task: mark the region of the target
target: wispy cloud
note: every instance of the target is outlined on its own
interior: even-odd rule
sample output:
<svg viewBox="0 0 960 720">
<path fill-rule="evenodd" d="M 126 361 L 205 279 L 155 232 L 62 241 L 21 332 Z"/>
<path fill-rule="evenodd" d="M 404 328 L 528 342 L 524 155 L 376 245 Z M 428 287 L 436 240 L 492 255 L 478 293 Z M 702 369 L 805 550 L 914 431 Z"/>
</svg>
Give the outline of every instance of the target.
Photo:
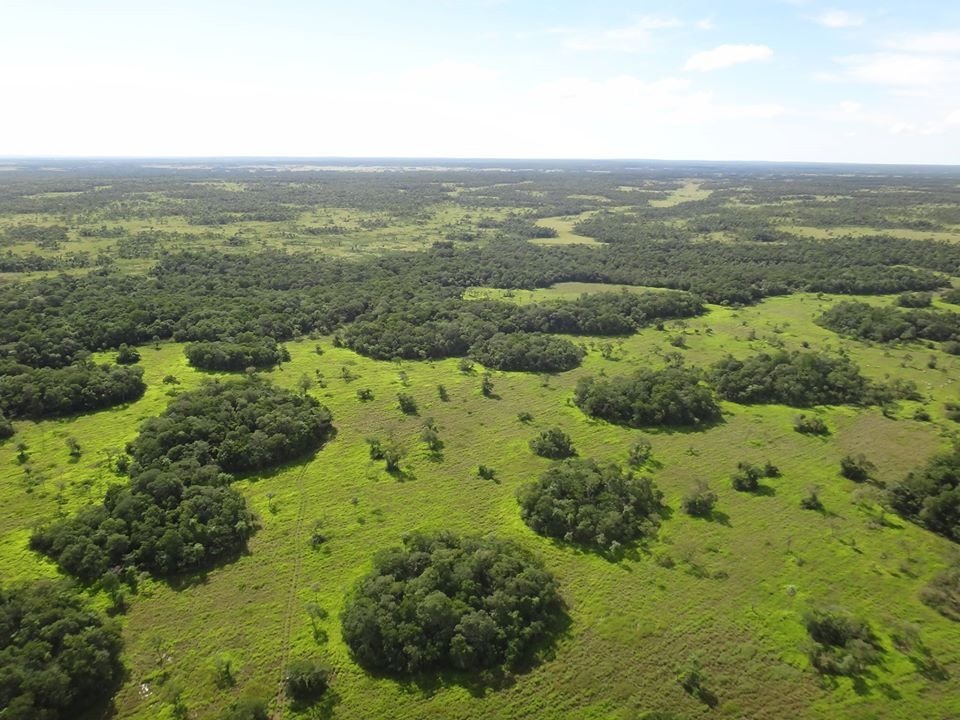
<svg viewBox="0 0 960 720">
<path fill-rule="evenodd" d="M 827 75 L 827 79 L 851 80 L 871 84 L 901 87 L 932 87 L 946 85 L 960 76 L 960 61 L 937 56 L 903 53 L 871 53 L 842 57 L 837 60 L 843 69 L 840 75 Z"/>
<path fill-rule="evenodd" d="M 960 54 L 960 30 L 947 30 L 905 35 L 892 38 L 884 44 L 888 47 L 898 50 L 917 53 L 946 54 Z"/>
<path fill-rule="evenodd" d="M 766 45 L 750 44 L 725 44 L 708 51 L 699 52 L 690 57 L 685 66 L 686 70 L 705 72 L 721 69 L 744 63 L 767 60 L 773 56 L 773 50 Z"/>
<path fill-rule="evenodd" d="M 835 9 L 829 9 L 811 18 L 816 22 L 826 27 L 833 29 L 838 29 L 859 27 L 865 24 L 865 18 L 861 15 L 843 10 Z"/>
<path fill-rule="evenodd" d="M 563 31 L 567 36 L 563 46 L 570 50 L 579 51 L 647 52 L 652 49 L 656 33 L 658 31 L 682 27 L 684 23 L 676 17 L 661 15 L 650 15 L 640 17 L 628 25 L 593 32 Z"/>
</svg>

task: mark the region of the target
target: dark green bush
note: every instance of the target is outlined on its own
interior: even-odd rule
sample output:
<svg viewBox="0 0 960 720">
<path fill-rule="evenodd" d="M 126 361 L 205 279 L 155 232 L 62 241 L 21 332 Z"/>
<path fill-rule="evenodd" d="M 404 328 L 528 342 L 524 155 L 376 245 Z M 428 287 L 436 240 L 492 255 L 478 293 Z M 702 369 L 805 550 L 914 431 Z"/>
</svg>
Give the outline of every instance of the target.
<svg viewBox="0 0 960 720">
<path fill-rule="evenodd" d="M 537 481 L 521 487 L 518 496 L 523 521 L 539 534 L 606 550 L 614 543 L 621 545 L 655 533 L 663 510 L 662 494 L 650 478 L 639 478 L 613 464 L 601 465 L 592 460 L 573 459 L 556 463 L 546 470 Z"/>
<path fill-rule="evenodd" d="M 722 414 L 710 390 L 701 384 L 699 373 L 683 368 L 670 368 L 654 371 L 645 368 L 628 377 L 600 378 L 584 378 L 577 383 L 574 396 L 575 403 L 586 414 L 619 424 L 635 427 L 662 425 L 673 426 L 692 426 L 719 420 Z"/>
<path fill-rule="evenodd" d="M 814 609 L 807 613 L 805 620 L 806 629 L 813 644 L 809 653 L 809 659 L 814 668 L 824 674 L 834 675 L 857 676 L 863 674 L 870 666 L 879 662 L 883 648 L 867 623 L 843 611 L 835 609 Z"/>
<path fill-rule="evenodd" d="M 341 618 L 343 637 L 358 664 L 368 669 L 402 674 L 447 669 L 470 671 L 511 665 L 527 657 L 534 645 L 546 639 L 564 611 L 556 583 L 540 562 L 513 543 L 487 538 L 459 537 L 449 533 L 413 534 L 405 539 L 403 547 L 382 551 L 374 557 L 374 569 L 359 582 L 348 597 Z"/>
<path fill-rule="evenodd" d="M 717 494 L 709 488 L 709 485 L 703 480 L 698 480 L 695 484 L 685 495 L 682 500 L 682 507 L 687 514 L 696 517 L 708 518 L 712 516 L 715 505 L 718 499 Z"/>
<path fill-rule="evenodd" d="M 25 587 L 0 587 L 0 717 L 15 719 L 71 720 L 107 697 L 122 677 L 120 658 L 122 643 L 119 626 L 106 621 L 86 607 L 73 589 L 62 583 L 40 581 Z"/>
<path fill-rule="evenodd" d="M 528 443 L 534 453 L 542 457 L 558 460 L 574 456 L 576 453 L 571 437 L 559 428 L 551 428 L 541 432 Z"/>
</svg>

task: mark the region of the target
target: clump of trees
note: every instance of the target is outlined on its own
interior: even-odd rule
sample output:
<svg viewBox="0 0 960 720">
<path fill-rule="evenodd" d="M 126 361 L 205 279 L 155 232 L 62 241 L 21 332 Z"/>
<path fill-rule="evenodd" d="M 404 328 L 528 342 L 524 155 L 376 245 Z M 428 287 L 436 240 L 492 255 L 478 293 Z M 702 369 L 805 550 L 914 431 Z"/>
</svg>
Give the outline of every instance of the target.
<svg viewBox="0 0 960 720">
<path fill-rule="evenodd" d="M 471 356 L 485 366 L 507 371 L 561 372 L 573 369 L 579 365 L 584 355 L 584 351 L 568 340 L 540 333 L 498 333 L 489 338 L 474 345 L 470 350 Z"/>
<path fill-rule="evenodd" d="M 138 350 L 123 343 L 119 347 L 116 359 L 116 363 L 120 365 L 130 365 L 135 364 L 140 361 L 141 356 Z"/>
<path fill-rule="evenodd" d="M 184 350 L 189 363 L 199 369 L 215 371 L 243 371 L 251 367 L 261 369 L 270 368 L 290 360 L 289 352 L 272 337 L 259 337 L 251 333 L 243 333 L 231 341 L 225 340 L 197 342 L 187 345 Z"/>
<path fill-rule="evenodd" d="M 951 451 L 933 456 L 925 466 L 909 473 L 907 477 L 891 486 L 889 492 L 891 506 L 905 518 L 918 522 L 934 532 L 960 543 L 960 446 L 955 446 Z"/>
<path fill-rule="evenodd" d="M 529 654 L 534 644 L 546 638 L 564 610 L 556 582 L 540 561 L 513 543 L 491 538 L 463 537 L 443 532 L 432 534 L 413 534 L 404 539 L 403 547 L 383 551 L 374 556 L 374 568 L 349 594 L 341 619 L 343 637 L 357 662 L 367 669 L 402 674 L 449 669 L 472 671 L 513 665 Z"/>
<path fill-rule="evenodd" d="M 542 431 L 529 442 L 530 449 L 536 454 L 542 457 L 558 460 L 574 456 L 576 451 L 570 436 L 559 428 L 554 427 Z"/>
<path fill-rule="evenodd" d="M 329 686 L 330 672 L 328 667 L 320 661 L 314 658 L 295 658 L 285 670 L 284 682 L 287 694 L 298 702 L 312 702 L 324 694 Z"/>
<path fill-rule="evenodd" d="M 710 518 L 713 514 L 714 508 L 718 499 L 717 493 L 712 490 L 707 482 L 701 479 L 699 479 L 684 496 L 682 500 L 682 507 L 687 514 L 693 517 Z"/>
<path fill-rule="evenodd" d="M 58 416 L 110 407 L 137 399 L 142 396 L 146 388 L 141 368 L 82 362 L 62 368 L 31 368 L 19 365 L 7 365 L 2 370 L 7 374 L 0 374 L 0 412 L 11 418 L 27 418 L 34 419 Z"/>
<path fill-rule="evenodd" d="M 84 507 L 76 515 L 37 529 L 31 538 L 31 547 L 53 558 L 66 571 L 89 583 L 113 568 L 142 568 L 161 576 L 192 570 L 239 551 L 255 529 L 255 521 L 242 495 L 228 486 L 233 478 L 229 473 L 258 470 L 287 461 L 319 447 L 333 431 L 329 411 L 309 396 L 298 395 L 253 378 L 239 383 L 210 382 L 174 400 L 162 416 L 145 421 L 137 438 L 128 445 L 130 483 L 111 486 L 101 504 Z"/>
<path fill-rule="evenodd" d="M 876 466 L 861 453 L 855 456 L 848 454 L 841 459 L 840 464 L 840 472 L 842 476 L 855 482 L 862 483 L 868 481 L 876 470 Z"/>
<path fill-rule="evenodd" d="M 591 459 L 572 459 L 556 463 L 546 470 L 537 481 L 521 487 L 518 496 L 523 521 L 537 533 L 569 542 L 592 546 L 601 550 L 614 550 L 623 544 L 654 535 L 664 508 L 662 494 L 650 478 L 636 476 L 614 464 L 602 465 Z"/>
<path fill-rule="evenodd" d="M 875 306 L 860 302 L 846 301 L 834 305 L 817 319 L 817 324 L 842 335 L 879 342 L 909 341 L 920 339 L 939 341 L 960 340 L 960 315 L 953 312 L 946 312 L 914 306 L 909 309 Z"/>
<path fill-rule="evenodd" d="M 771 354 L 764 353 L 744 360 L 729 357 L 714 365 L 712 379 L 719 394 L 729 400 L 740 403 L 780 403 L 797 407 L 827 404 L 861 404 L 868 400 L 868 381 L 860 373 L 859 367 L 848 358 L 841 356 L 832 357 L 818 352 L 782 351 Z"/>
<path fill-rule="evenodd" d="M 805 626 L 812 643 L 809 653 L 809 659 L 814 668 L 821 673 L 831 675 L 858 676 L 880 660 L 882 646 L 867 622 L 854 617 L 848 613 L 837 609 L 813 609 L 805 616 Z"/>
<path fill-rule="evenodd" d="M 609 378 L 588 377 L 579 381 L 575 389 L 574 400 L 577 406 L 588 415 L 604 419 L 613 423 L 636 427 L 657 425 L 678 426 L 694 426 L 719 420 L 722 414 L 711 390 L 702 384 L 699 371 L 683 368 L 668 368 L 657 371 L 642 368 L 632 375 Z"/>
<path fill-rule="evenodd" d="M 794 430 L 798 433 L 819 436 L 825 436 L 830 434 L 830 429 L 826 422 L 818 416 L 809 416 L 802 414 L 794 418 Z"/>
<path fill-rule="evenodd" d="M 742 461 L 737 464 L 737 471 L 731 476 L 731 484 L 734 490 L 745 492 L 757 492 L 760 488 L 760 480 L 763 478 L 773 478 L 779 476 L 779 469 L 768 461 L 763 468 L 748 462 Z"/>
<path fill-rule="evenodd" d="M 122 643 L 119 627 L 111 622 L 104 622 L 100 616 L 85 606 L 76 592 L 64 583 L 41 581 L 28 586 L 0 587 L 0 709 L 0 715 L 11 718 L 65 720 L 78 717 L 85 711 L 108 696 L 122 676 L 122 667 L 119 659 Z"/>
</svg>

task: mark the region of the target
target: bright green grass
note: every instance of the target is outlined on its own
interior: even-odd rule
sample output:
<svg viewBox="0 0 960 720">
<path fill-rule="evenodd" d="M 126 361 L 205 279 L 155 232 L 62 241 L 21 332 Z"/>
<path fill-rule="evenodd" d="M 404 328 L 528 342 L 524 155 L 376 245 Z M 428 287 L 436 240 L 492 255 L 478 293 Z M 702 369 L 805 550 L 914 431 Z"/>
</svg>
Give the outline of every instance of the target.
<svg viewBox="0 0 960 720">
<path fill-rule="evenodd" d="M 689 181 L 679 188 L 673 190 L 667 198 L 661 199 L 653 199 L 649 201 L 650 205 L 654 207 L 671 207 L 682 203 L 706 199 L 712 194 L 712 190 L 705 190 L 701 188 L 701 182 Z"/>
<path fill-rule="evenodd" d="M 820 239 L 831 239 L 846 236 L 860 236 L 883 235 L 919 240 L 936 240 L 954 242 L 960 242 L 960 228 L 952 228 L 940 231 L 917 230 L 897 228 L 873 228 L 858 226 L 838 226 L 827 228 L 823 228 L 807 226 L 781 225 L 779 229 L 802 236 Z"/>
<path fill-rule="evenodd" d="M 881 519 L 865 488 L 838 477 L 837 462 L 846 452 L 866 452 L 884 481 L 895 480 L 946 443 L 955 430 L 941 415 L 942 401 L 955 399 L 960 360 L 918 345 L 891 349 L 841 339 L 811 322 L 834 299 L 806 295 L 775 299 L 741 310 L 713 307 L 708 315 L 615 341 L 614 360 L 603 360 L 593 340 L 583 368 L 550 378 L 518 373 L 495 373 L 496 400 L 480 396 L 480 376 L 458 373 L 457 361 L 388 363 L 369 360 L 320 340 L 326 352 L 318 356 L 311 339 L 287 344 L 293 359 L 269 379 L 292 389 L 303 374 L 325 373 L 329 387 L 310 390 L 333 410 L 338 436 L 311 459 L 238 484 L 262 519 L 247 555 L 176 590 L 165 583 L 145 581 L 123 620 L 129 678 L 117 698 L 117 718 L 169 718 L 158 676 L 154 639 L 161 638 L 171 683 L 182 688 L 193 717 L 210 717 L 246 687 L 275 693 L 284 653 L 320 655 L 333 665 L 332 716 L 339 718 L 634 718 L 646 710 L 669 710 L 682 717 L 789 718 L 936 718 L 960 716 L 960 628 L 920 603 L 916 593 L 951 555 L 951 543 L 891 516 Z M 456 684 L 419 685 L 370 677 L 351 662 L 336 621 L 347 589 L 368 569 L 373 551 L 397 544 L 406 531 L 435 528 L 490 533 L 513 539 L 540 554 L 561 582 L 573 624 L 550 658 L 506 687 L 476 695 Z M 870 377 L 898 376 L 914 379 L 927 396 L 936 423 L 910 421 L 914 404 L 905 404 L 894 421 L 874 410 L 820 408 L 835 433 L 825 439 L 801 436 L 790 429 L 796 409 L 725 404 L 726 422 L 704 432 L 640 432 L 590 420 L 569 403 L 577 378 L 602 371 L 611 375 L 662 362 L 672 336 L 686 334 L 686 362 L 702 366 L 731 353 L 742 357 L 781 342 L 787 347 L 847 348 Z M 185 366 L 181 345 L 141 348 L 149 392 L 131 406 L 65 420 L 17 424 L 18 436 L 0 446 L 0 576 L 18 580 L 55 574 L 55 568 L 23 548 L 32 526 L 56 515 L 58 486 L 62 481 L 65 512 L 98 499 L 115 476 L 103 467 L 105 452 L 134 438 L 141 419 L 161 413 L 168 399 L 161 377 L 173 373 L 188 390 L 206 376 Z M 650 547 L 616 564 L 538 537 L 520 521 L 514 493 L 548 464 L 526 448 L 537 429 L 557 424 L 571 434 L 582 456 L 622 461 L 631 440 L 646 434 L 653 442 L 657 481 L 674 512 Z M 837 603 L 869 619 L 889 649 L 884 663 L 858 692 L 847 679 L 826 688 L 807 664 L 801 614 L 810 602 Z M 889 633 L 902 621 L 916 623 L 926 644 L 951 675 L 945 682 L 926 680 L 906 657 L 890 647 Z M 729 524 L 690 519 L 679 510 L 680 498 L 696 477 L 710 480 Z M 779 464 L 784 477 L 766 482 L 775 494 L 757 497 L 732 491 L 728 478 L 739 460 Z M 712 712 L 685 694 L 676 681 L 677 669 L 698 654 L 721 705 Z M 364 437 L 391 433 L 408 449 L 402 482 L 368 459 Z M 223 651 L 240 660 L 237 689 L 222 691 L 214 685 L 211 661 Z M 446 445 L 442 462 L 433 462 L 416 436 L 425 417 L 435 418 Z M 13 445 L 24 440 L 44 482 L 28 493 Z M 304 604 L 314 600 L 330 612 L 325 643 L 314 642 Z M 827 514 L 804 511 L 797 505 L 811 485 L 819 485 Z M 398 391 L 415 395 L 421 417 L 405 417 L 395 408 Z M 318 519 L 331 539 L 317 552 L 308 547 L 309 530 Z M 84 449 L 79 463 L 70 464 L 64 438 L 72 433 Z M 475 474 L 480 462 L 498 469 L 498 482 L 482 481 Z M 359 403 L 356 389 L 373 389 L 375 401 Z M 521 410 L 535 415 L 530 427 L 515 420 Z M 436 384 L 446 385 L 451 401 L 439 402 Z M 360 377 L 349 383 L 339 377 L 344 366 Z M 925 365 L 929 353 L 937 353 L 937 369 Z"/>
<path fill-rule="evenodd" d="M 574 225 L 590 213 L 580 215 L 543 218 L 537 220 L 535 224 L 558 231 L 557 237 L 551 238 L 538 238 L 530 241 L 534 243 L 547 246 L 556 245 L 582 244 L 587 245 L 599 245 L 603 244 L 593 238 L 577 234 L 573 230 Z"/>
</svg>

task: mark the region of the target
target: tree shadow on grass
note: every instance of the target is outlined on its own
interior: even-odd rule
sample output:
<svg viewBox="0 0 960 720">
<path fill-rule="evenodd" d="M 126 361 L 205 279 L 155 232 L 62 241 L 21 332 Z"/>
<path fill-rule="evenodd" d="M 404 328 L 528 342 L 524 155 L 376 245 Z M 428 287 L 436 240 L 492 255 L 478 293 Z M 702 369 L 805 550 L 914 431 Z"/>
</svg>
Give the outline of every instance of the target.
<svg viewBox="0 0 960 720">
<path fill-rule="evenodd" d="M 242 547 L 221 555 L 191 571 L 162 578 L 169 588 L 177 592 L 208 584 L 210 574 L 236 562 L 241 558 L 252 554 L 245 542 Z"/>
<path fill-rule="evenodd" d="M 752 495 L 767 497 L 771 497 L 777 495 L 776 490 L 773 486 L 760 484 L 756 489 L 751 492 Z"/>
<path fill-rule="evenodd" d="M 398 482 L 408 482 L 418 480 L 416 475 L 410 468 L 396 468 L 398 469 L 386 470 L 384 471 Z"/>
<path fill-rule="evenodd" d="M 370 673 L 373 677 L 396 680 L 402 692 L 430 697 L 447 688 L 454 687 L 465 688 L 474 698 L 485 698 L 490 692 L 512 687 L 516 682 L 516 677 L 528 673 L 543 663 L 555 659 L 559 640 L 571 637 L 572 619 L 563 607 L 558 613 L 540 641 L 534 643 L 520 659 L 509 667 L 499 667 L 471 672 L 447 670 L 420 673 L 412 676 L 399 676 L 387 673 Z"/>
<path fill-rule="evenodd" d="M 304 713 L 309 712 L 310 719 L 325 720 L 334 717 L 336 709 L 342 700 L 342 697 L 332 688 L 328 687 L 324 693 L 317 699 L 312 701 L 296 700 L 291 701 L 290 705 L 290 709 L 297 713 Z"/>
</svg>

